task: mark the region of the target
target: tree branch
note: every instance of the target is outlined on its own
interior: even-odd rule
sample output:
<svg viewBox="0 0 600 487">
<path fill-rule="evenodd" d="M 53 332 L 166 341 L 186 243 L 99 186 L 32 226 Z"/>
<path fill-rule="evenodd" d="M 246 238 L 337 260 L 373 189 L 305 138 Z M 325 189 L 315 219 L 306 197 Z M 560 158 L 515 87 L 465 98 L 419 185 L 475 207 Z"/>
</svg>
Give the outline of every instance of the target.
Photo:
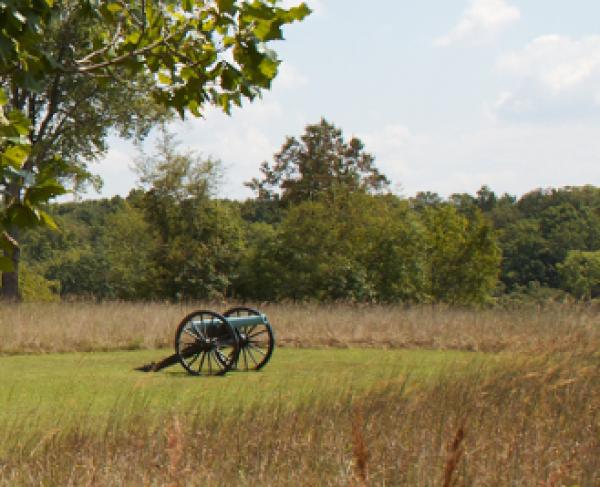
<svg viewBox="0 0 600 487">
<path fill-rule="evenodd" d="M 97 50 L 93 51 L 82 58 L 74 62 L 77 64 L 84 64 L 89 62 L 97 56 L 100 56 L 108 52 L 112 47 L 116 46 L 120 36 L 123 23 L 119 22 L 115 33 L 111 41 L 105 46 Z"/>
<path fill-rule="evenodd" d="M 32 145 L 37 145 L 38 142 L 43 139 L 50 124 L 57 112 L 59 100 L 59 89 L 61 78 L 61 72 L 57 71 L 49 89 L 48 102 L 46 114 L 40 125 L 40 127 L 32 141 Z M 24 167 L 27 170 L 31 170 L 36 164 L 35 157 L 29 157 Z M 33 136 L 33 129 L 32 131 L 32 138 Z"/>
<path fill-rule="evenodd" d="M 74 62 L 78 66 L 75 72 L 84 73 L 89 73 L 122 63 L 127 60 L 147 53 L 161 45 L 167 45 L 168 41 L 174 37 L 177 33 L 173 32 L 164 38 L 159 39 L 143 48 L 137 49 L 100 63 L 92 64 L 85 66 L 80 66 L 82 63 L 81 59 Z"/>
</svg>

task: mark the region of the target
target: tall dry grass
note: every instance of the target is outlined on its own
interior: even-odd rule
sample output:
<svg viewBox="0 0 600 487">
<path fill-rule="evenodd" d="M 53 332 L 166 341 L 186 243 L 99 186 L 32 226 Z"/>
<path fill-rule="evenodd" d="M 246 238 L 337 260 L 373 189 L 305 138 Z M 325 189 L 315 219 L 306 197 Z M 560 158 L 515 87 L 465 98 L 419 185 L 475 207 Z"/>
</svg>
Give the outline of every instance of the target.
<svg viewBox="0 0 600 487">
<path fill-rule="evenodd" d="M 482 351 L 522 351 L 554 349 L 570 350 L 576 343 L 597 341 L 600 336 L 600 316 L 595 308 L 555 304 L 547 307 L 527 308 L 519 310 L 465 310 L 428 306 L 408 308 L 387 305 L 317 304 L 269 304 L 258 307 L 268 315 L 275 329 L 278 345 L 300 347 L 340 347 L 359 346 L 473 350 Z M 155 303 L 92 303 L 0 304 L 0 353 L 109 350 L 171 347 L 176 326 L 185 314 L 197 308 L 209 308 L 223 311 L 230 306 L 222 303 L 186 305 Z"/>
<path fill-rule="evenodd" d="M 176 411 L 165 415 L 161 426 L 147 428 L 142 411 L 138 419 L 92 436 L 83 427 L 47 435 L 14 449 L 0 460 L 0 486 L 37 485 L 83 486 L 88 485 L 161 486 L 263 485 L 268 486 L 311 485 L 476 486 L 569 486 L 594 487 L 600 485 L 600 356 L 594 348 L 573 353 L 524 359 L 496 368 L 461 374 L 449 374 L 430 386 L 410 389 L 396 382 L 379 385 L 363 396 L 345 396 L 335 403 L 325 399 L 290 410 L 282 402 L 224 417 L 217 408 L 207 416 L 196 411 Z"/>
</svg>

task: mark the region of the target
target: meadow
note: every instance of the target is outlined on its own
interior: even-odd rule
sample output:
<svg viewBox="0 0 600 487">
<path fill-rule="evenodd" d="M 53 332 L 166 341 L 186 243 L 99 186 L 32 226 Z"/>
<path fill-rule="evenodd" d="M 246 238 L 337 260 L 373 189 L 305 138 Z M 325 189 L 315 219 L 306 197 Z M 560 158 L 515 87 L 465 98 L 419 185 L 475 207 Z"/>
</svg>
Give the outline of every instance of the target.
<svg viewBox="0 0 600 487">
<path fill-rule="evenodd" d="M 0 485 L 465 485 L 558 485 L 600 486 L 600 319 L 594 308 L 557 305 L 511 310 L 464 310 L 435 307 L 406 308 L 393 306 L 290 304 L 261 306 L 275 326 L 278 346 L 271 362 L 259 373 L 234 372 L 222 378 L 189 378 L 179 366 L 154 374 L 135 372 L 134 367 L 169 354 L 176 324 L 186 312 L 197 307 L 224 309 L 224 304 L 189 305 L 106 303 L 0 305 Z"/>
<path fill-rule="evenodd" d="M 575 344 L 600 340 L 600 320 L 597 307 L 554 304 L 513 309 L 487 309 L 475 310 L 451 308 L 444 306 L 406 306 L 355 304 L 259 304 L 255 306 L 267 314 L 276 329 L 278 346 L 303 348 L 352 347 L 404 348 L 493 352 L 509 351 L 538 352 L 562 349 L 571 350 Z M 211 309 L 223 312 L 236 303 L 198 303 L 186 304 L 113 302 L 103 303 L 78 302 L 64 303 L 26 303 L 16 306 L 0 303 L 0 354 L 54 352 L 131 350 L 172 348 L 176 326 L 184 315 L 196 309 Z"/>
</svg>

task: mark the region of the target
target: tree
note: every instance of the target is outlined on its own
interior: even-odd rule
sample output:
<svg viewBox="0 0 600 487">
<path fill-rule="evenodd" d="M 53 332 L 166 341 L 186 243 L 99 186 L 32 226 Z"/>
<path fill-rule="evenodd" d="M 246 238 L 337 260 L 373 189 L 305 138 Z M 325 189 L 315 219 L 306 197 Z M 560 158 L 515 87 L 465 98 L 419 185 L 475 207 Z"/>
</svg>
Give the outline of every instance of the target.
<svg viewBox="0 0 600 487">
<path fill-rule="evenodd" d="M 483 185 L 477 192 L 477 197 L 476 199 L 477 205 L 482 211 L 486 213 L 492 211 L 496 207 L 498 198 L 495 194 L 487 185 Z"/>
<path fill-rule="evenodd" d="M 103 274 L 110 287 L 110 294 L 104 297 L 133 300 L 138 299 L 149 299 L 157 296 L 157 273 L 156 266 L 152 259 L 156 251 L 157 240 L 151 226 L 145 219 L 142 211 L 133 207 L 126 200 L 121 208 L 107 216 L 104 222 L 102 234 L 99 239 L 98 250 L 102 252 L 106 267 Z"/>
<path fill-rule="evenodd" d="M 557 265 L 558 270 L 561 280 L 561 287 L 565 290 L 570 292 L 579 299 L 589 299 L 598 297 L 600 294 L 600 251 L 590 252 L 572 250 L 568 252 L 566 259 L 561 263 Z"/>
<path fill-rule="evenodd" d="M 374 164 L 374 157 L 364 151 L 363 143 L 357 138 L 353 137 L 347 143 L 344 139 L 342 131 L 322 118 L 319 124 L 308 125 L 299 140 L 294 137 L 288 137 L 281 149 L 274 157 L 274 163 L 271 167 L 265 160 L 261 167 L 262 179 L 255 178 L 246 185 L 258 193 L 259 199 L 270 200 L 280 198 L 285 205 L 314 200 L 324 196 L 334 198 L 336 191 L 355 191 L 376 192 L 385 188 L 389 183 L 388 179 L 378 171 Z"/>
<path fill-rule="evenodd" d="M 132 198 L 132 202 L 140 207 L 157 236 L 158 242 L 152 260 L 156 271 L 157 287 L 163 295 L 173 299 L 202 299 L 220 297 L 227 294 L 237 267 L 243 244 L 242 225 L 239 207 L 212 198 L 220 177 L 220 162 L 212 159 L 200 157 L 191 152 L 181 153 L 176 150 L 176 143 L 172 135 L 164 131 L 157 145 L 156 153 L 149 156 L 141 155 L 136 163 L 145 192 Z"/>
<path fill-rule="evenodd" d="M 254 299 L 334 300 L 406 302 L 417 302 L 423 298 L 425 269 L 424 252 L 425 244 L 423 230 L 417 219 L 417 215 L 395 196 L 368 195 L 362 192 L 339 193 L 334 201 L 305 201 L 290 207 L 277 229 L 260 222 L 252 225 L 249 234 L 247 251 L 242 260 L 240 275 L 235 287 L 242 296 Z"/>
<path fill-rule="evenodd" d="M 443 199 L 438 193 L 427 191 L 423 192 L 417 192 L 416 195 L 409 200 L 411 207 L 412 208 L 418 211 L 423 211 L 430 207 L 437 207 L 443 204 Z"/>
<path fill-rule="evenodd" d="M 206 104 L 214 104 L 229 113 L 233 105 L 241 105 L 243 99 L 253 99 L 270 86 L 271 81 L 276 75 L 279 62 L 267 45 L 269 41 L 282 39 L 282 26 L 305 18 L 310 12 L 305 3 L 289 9 L 280 8 L 274 1 L 207 0 L 101 0 L 97 2 L 82 0 L 11 0 L 0 3 L 0 82 L 10 96 L 10 106 L 28 116 L 31 132 L 29 138 L 30 151 L 26 160 L 19 169 L 25 175 L 37 175 L 48 171 L 50 156 L 56 151 L 63 156 L 63 164 L 52 164 L 52 172 L 62 181 L 90 177 L 83 162 L 102 154 L 107 130 L 116 126 L 124 135 L 143 134 L 156 115 L 156 110 L 148 110 L 147 95 L 167 109 L 173 109 L 183 116 L 188 111 L 199 116 Z M 13 262 L 14 272 L 3 272 L 3 296 L 18 297 L 18 249 L 13 245 L 4 247 L 6 257 Z M 18 179 L 2 188 L 5 206 L 23 192 L 24 186 Z M 6 229 L 9 243 L 18 240 L 19 220 L 12 220 Z"/>
<path fill-rule="evenodd" d="M 153 282 L 153 265 L 149 258 L 154 248 L 153 229 L 145 222 L 141 213 L 118 196 L 111 199 L 91 200 L 50 206 L 50 212 L 60 226 L 61 232 L 53 232 L 44 228 L 31 229 L 22 234 L 23 263 L 31 270 L 52 281 L 58 281 L 61 295 L 74 295 L 104 299 L 150 298 Z"/>
<path fill-rule="evenodd" d="M 355 255 L 355 236 L 348 233 L 353 212 L 341 212 L 338 199 L 334 207 L 323 201 L 305 201 L 291 207 L 281 225 L 277 237 L 277 245 L 272 259 L 277 266 L 281 275 L 280 281 L 279 298 L 328 300 L 342 299 L 361 300 L 369 299 L 371 293 L 365 270 Z"/>
<path fill-rule="evenodd" d="M 428 293 L 433 302 L 443 302 L 455 305 L 466 305 L 483 303 L 489 298 L 497 283 L 501 254 L 496 242 L 494 230 L 479 211 L 470 218 L 461 215 L 454 206 L 447 204 L 427 209 L 424 214 L 424 222 L 427 229 Z"/>
<path fill-rule="evenodd" d="M 356 202 L 356 206 L 363 212 L 362 222 L 358 221 L 354 223 L 358 228 L 362 227 L 364 241 L 358 248 L 366 268 L 376 296 L 381 301 L 415 303 L 428 300 L 427 287 L 428 265 L 426 252 L 427 244 L 426 230 L 416 211 L 411 210 L 409 203 L 394 196 L 388 195 L 383 197 L 365 198 Z"/>
<path fill-rule="evenodd" d="M 501 278 L 504 284 L 509 291 L 519 286 L 525 286 L 535 282 L 546 286 L 549 281 L 549 263 L 551 259 L 551 252 L 547 241 L 540 232 L 540 226 L 538 220 L 522 218 L 499 230 L 499 241 L 503 253 Z"/>
</svg>

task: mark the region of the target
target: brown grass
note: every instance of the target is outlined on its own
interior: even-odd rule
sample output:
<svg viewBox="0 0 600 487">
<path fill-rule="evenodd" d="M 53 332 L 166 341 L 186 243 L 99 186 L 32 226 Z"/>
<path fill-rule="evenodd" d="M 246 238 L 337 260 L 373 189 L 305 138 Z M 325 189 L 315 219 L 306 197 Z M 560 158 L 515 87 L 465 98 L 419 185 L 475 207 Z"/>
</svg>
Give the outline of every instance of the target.
<svg viewBox="0 0 600 487">
<path fill-rule="evenodd" d="M 449 451 L 444 471 L 444 476 L 443 487 L 451 487 L 454 483 L 454 475 L 463 452 L 461 448 L 461 444 L 464 439 L 464 423 L 457 430 L 453 440 L 449 448 Z"/>
<path fill-rule="evenodd" d="M 368 462 L 369 456 L 364 435 L 364 417 L 361 407 L 356 407 L 352 423 L 353 457 L 353 461 L 354 475 L 358 485 L 361 487 L 366 487 L 368 478 Z"/>
<path fill-rule="evenodd" d="M 159 429 L 146 428 L 143 411 L 138 419 L 120 428 L 107 428 L 104 434 L 90 435 L 83 427 L 47 435 L 0 458 L 0 486 L 37 485 L 112 485 L 133 486 L 194 485 L 337 486 L 364 485 L 425 486 L 545 486 L 574 485 L 590 487 L 600 486 L 600 357 L 596 351 L 524 359 L 490 371 L 451 375 L 426 388 L 400 390 L 394 382 L 359 397 L 347 396 L 335 402 L 325 399 L 290 410 L 281 403 L 223 417 L 216 408 L 207 418 L 196 411 L 181 411 L 175 419 L 169 412 Z"/>
<path fill-rule="evenodd" d="M 380 347 L 446 349 L 488 351 L 571 350 L 576 343 L 597 341 L 600 336 L 600 316 L 595 309 L 583 306 L 563 305 L 517 310 L 460 310 L 441 307 L 424 307 L 404 308 L 400 306 L 335 304 L 331 305 L 303 304 L 272 304 L 259 306 L 268 316 L 275 329 L 278 345 L 296 347 Z M 220 303 L 215 304 L 179 305 L 156 303 L 116 303 L 61 303 L 12 305 L 0 304 L 0 353 L 13 353 L 134 349 L 148 349 L 171 347 L 176 326 L 183 316 L 194 309 L 207 308 L 223 311 L 230 306 Z"/>
<path fill-rule="evenodd" d="M 195 486 L 248 485 L 283 486 L 291 485 L 506 486 L 565 486 L 597 487 L 600 483 L 600 318 L 592 308 L 560 306 L 513 311 L 492 310 L 474 311 L 427 307 L 405 309 L 400 307 L 339 305 L 269 305 L 262 307 L 275 326 L 278 343 L 287 346 L 330 346 L 417 347 L 493 351 L 505 350 L 535 352 L 513 355 L 502 366 L 467 371 L 451 371 L 429 386 L 399 385 L 399 381 L 376 385 L 366 394 L 325 398 L 290 409 L 283 401 L 225 416 L 217 408 L 208 413 L 199 409 L 165 413 L 164 418 L 140 416 L 123 422 L 117 409 L 101 433 L 91 434 L 83 422 L 48 431 L 34 438 L 26 431 L 19 432 L 18 421 L 6 431 L 0 431 L 0 441 L 10 437 L 16 447 L 0 458 L 0 486 L 43 485 Z M 0 352 L 10 353 L 169 347 L 177 322 L 195 306 L 114 303 L 106 304 L 71 303 L 64 304 L 0 306 Z M 223 310 L 226 305 L 207 306 Z"/>
</svg>

